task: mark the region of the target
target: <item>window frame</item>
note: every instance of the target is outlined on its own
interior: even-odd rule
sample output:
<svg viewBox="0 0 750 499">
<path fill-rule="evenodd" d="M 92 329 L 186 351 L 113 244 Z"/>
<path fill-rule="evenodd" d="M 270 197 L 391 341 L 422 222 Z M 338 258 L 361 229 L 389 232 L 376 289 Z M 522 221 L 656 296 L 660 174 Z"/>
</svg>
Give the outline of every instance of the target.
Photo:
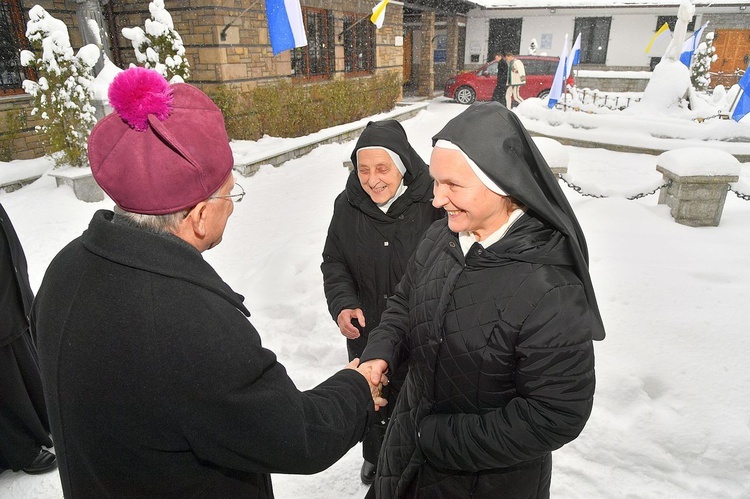
<svg viewBox="0 0 750 499">
<path fill-rule="evenodd" d="M 611 27 L 612 17 L 606 16 L 592 16 L 588 17 L 575 17 L 574 33 L 581 33 L 581 43 L 580 64 L 593 64 L 602 65 L 606 64 L 609 38 L 611 34 Z M 600 33 L 606 36 L 600 36 L 603 48 L 601 52 L 597 50 L 593 50 L 597 37 L 597 31 L 601 29 L 606 29 L 606 34 Z"/>
<path fill-rule="evenodd" d="M 369 22 L 369 15 L 365 16 L 355 13 L 348 12 L 344 13 L 343 26 L 344 66 L 344 72 L 346 76 L 357 76 L 372 75 L 375 70 L 377 41 L 375 27 L 373 23 Z M 365 40 L 364 43 L 367 47 L 366 66 L 363 70 L 357 63 L 356 65 L 357 44 L 363 36 Z"/>
<path fill-rule="evenodd" d="M 11 43 L 15 42 L 15 56 L 14 60 L 9 60 L 8 63 L 15 62 L 15 64 L 8 64 L 8 67 L 16 66 L 18 75 L 20 80 L 17 86 L 10 84 L 5 84 L 0 81 L 0 97 L 25 94 L 22 84 L 24 79 L 34 79 L 34 74 L 31 68 L 23 67 L 20 62 L 20 51 L 29 48 L 29 43 L 25 36 L 25 23 L 22 11 L 20 0 L 0 0 L 0 7 L 2 11 L 8 13 L 8 19 L 10 23 L 8 32 L 11 39 Z M 5 65 L 5 61 L 3 61 L 3 66 Z"/>
<path fill-rule="evenodd" d="M 291 60 L 292 78 L 300 80 L 325 80 L 330 79 L 335 70 L 335 65 L 333 31 L 334 26 L 331 10 L 302 6 L 303 22 L 307 33 L 308 45 L 291 50 Z M 311 47 L 313 43 L 321 45 L 313 50 L 320 53 L 316 62 L 324 68 L 321 72 L 310 73 Z M 310 23 L 318 20 L 321 26 L 314 26 L 311 30 Z M 322 36 L 316 36 L 322 26 Z M 298 64 L 302 66 L 302 72 L 297 68 Z"/>
</svg>

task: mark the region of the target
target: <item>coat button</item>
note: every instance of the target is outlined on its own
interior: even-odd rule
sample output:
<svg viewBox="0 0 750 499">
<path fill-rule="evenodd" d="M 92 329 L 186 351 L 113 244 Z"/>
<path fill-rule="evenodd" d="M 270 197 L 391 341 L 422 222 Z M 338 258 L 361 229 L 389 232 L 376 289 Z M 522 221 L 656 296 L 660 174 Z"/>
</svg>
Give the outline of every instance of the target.
<svg viewBox="0 0 750 499">
<path fill-rule="evenodd" d="M 482 249 L 478 249 L 477 252 L 478 255 L 480 255 L 484 252 L 483 251 Z"/>
<path fill-rule="evenodd" d="M 451 248 L 455 248 L 456 246 L 455 242 L 451 241 L 450 243 L 449 241 L 449 245 Z"/>
<path fill-rule="evenodd" d="M 384 299 L 387 299 L 389 297 L 387 296 L 389 295 L 385 294 L 383 295 Z"/>
<path fill-rule="evenodd" d="M 386 247 L 389 246 L 389 242 L 388 241 L 384 241 L 383 245 Z"/>
<path fill-rule="evenodd" d="M 402 220 L 404 219 L 404 215 L 403 214 L 399 216 L 399 219 Z"/>
</svg>

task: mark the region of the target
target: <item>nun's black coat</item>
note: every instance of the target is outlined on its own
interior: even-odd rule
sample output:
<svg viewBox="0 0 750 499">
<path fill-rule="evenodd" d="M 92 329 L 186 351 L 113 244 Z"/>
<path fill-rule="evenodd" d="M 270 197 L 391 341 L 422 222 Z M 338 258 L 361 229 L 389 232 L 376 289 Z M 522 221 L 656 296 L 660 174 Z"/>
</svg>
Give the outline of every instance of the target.
<svg viewBox="0 0 750 499">
<path fill-rule="evenodd" d="M 420 497 L 429 498 L 520 498 L 549 496 L 552 451 L 578 437 L 591 412 L 595 383 L 592 338 L 604 338 L 586 263 L 585 242 L 573 214 L 549 169 L 516 117 L 497 103 L 476 104 L 453 120 L 435 137 L 457 144 L 498 185 L 528 207 L 503 238 L 486 249 L 476 243 L 464 257 L 457 237 L 443 220 L 435 223 L 424 236 L 377 329 L 373 330 L 361 360 L 385 359 L 392 370 L 408 358 L 409 372 L 386 434 L 374 487 L 378 498 Z"/>
<path fill-rule="evenodd" d="M 26 258 L 18 236 L 4 208 L 0 204 L 0 436 L 0 469 L 10 469 L 18 471 L 28 466 L 37 456 L 42 446 L 51 447 L 50 430 L 39 370 L 36 348 L 29 329 L 29 316 L 34 296 L 29 283 Z"/>
<path fill-rule="evenodd" d="M 361 308 L 365 316 L 366 327 L 360 327 L 360 338 L 347 341 L 350 360 L 360 356 L 366 344 L 369 333 L 379 322 L 387 300 L 403 275 L 407 262 L 427 228 L 436 220 L 444 216 L 444 210 L 432 207 L 432 182 L 426 164 L 408 142 L 406 134 L 398 121 L 387 120 L 379 122 L 370 122 L 359 138 L 351 157 L 355 169 L 348 178 L 345 189 L 337 198 L 323 253 L 322 271 L 324 279 L 324 289 L 330 313 L 335 322 L 341 310 Z M 357 175 L 357 150 L 369 146 L 386 147 L 399 155 L 406 169 L 403 180 L 408 189 L 383 213 L 363 189 Z"/>
<path fill-rule="evenodd" d="M 364 349 L 370 332 L 378 324 L 388 297 L 393 293 L 405 270 L 407 262 L 425 231 L 433 222 L 444 215 L 444 210 L 432 207 L 432 181 L 425 163 L 409 143 L 405 131 L 398 121 L 386 120 L 378 122 L 370 122 L 359 138 L 351 157 L 354 168 L 347 181 L 345 190 L 337 197 L 323 253 L 322 271 L 324 279 L 324 289 L 331 316 L 335 322 L 341 310 L 361 308 L 365 317 L 365 327 L 357 324 L 360 334 L 359 338 L 346 340 L 350 360 L 359 357 Z M 363 189 L 357 175 L 357 150 L 369 146 L 386 147 L 400 156 L 405 169 L 404 182 L 408 189 L 384 213 Z M 403 369 L 393 376 L 392 383 L 384 393 L 390 405 L 380 411 L 363 444 L 363 458 L 372 463 L 377 462 L 386 423 L 407 369 Z"/>
</svg>

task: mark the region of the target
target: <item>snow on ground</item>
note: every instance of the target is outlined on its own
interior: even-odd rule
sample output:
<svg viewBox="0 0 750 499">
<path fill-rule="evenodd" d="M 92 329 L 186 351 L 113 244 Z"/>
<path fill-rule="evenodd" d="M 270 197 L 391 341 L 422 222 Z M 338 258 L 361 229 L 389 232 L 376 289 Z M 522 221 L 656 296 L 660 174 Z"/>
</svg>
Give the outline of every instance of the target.
<svg viewBox="0 0 750 499">
<path fill-rule="evenodd" d="M 584 197 L 562 185 L 586 233 L 591 257 L 591 270 L 608 336 L 596 346 L 598 383 L 594 411 L 579 439 L 554 453 L 552 496 L 558 498 L 736 498 L 750 497 L 750 375 L 748 370 L 750 307 L 750 204 L 729 192 L 719 228 L 691 228 L 674 223 L 666 206 L 657 204 L 657 194 L 631 202 L 624 198 L 652 190 L 662 184 L 654 156 L 610 152 L 600 149 L 567 148 L 570 160 L 567 179 L 591 193 L 608 195 L 606 199 Z M 263 167 L 254 177 L 238 179 L 248 194 L 230 219 L 223 243 L 204 255 L 235 290 L 244 295 L 255 326 L 302 390 L 312 387 L 346 364 L 345 341 L 327 313 L 319 265 L 334 198 L 343 189 L 347 173 L 341 162 L 350 156 L 354 142 L 321 146 L 302 158 L 287 162 L 281 168 Z M 28 256 L 32 286 L 36 289 L 50 260 L 63 246 L 85 229 L 95 209 L 112 207 L 110 200 L 90 205 L 76 200 L 69 187 L 55 188 L 54 180 L 47 176 L 13 193 L 0 192 L 0 199 L 13 221 Z M 363 498 L 367 488 L 359 483 L 361 447 L 357 446 L 329 470 L 313 476 L 273 475 L 275 494 L 280 499 Z M 403 124 L 413 144 L 424 158 L 429 160 L 431 136 L 465 107 L 437 98 L 426 110 Z M 34 477 L 4 471 L 0 476 L 0 497 L 12 499 L 62 497 L 57 473 Z M 740 186 L 750 186 L 750 166 L 742 165 Z"/>
</svg>

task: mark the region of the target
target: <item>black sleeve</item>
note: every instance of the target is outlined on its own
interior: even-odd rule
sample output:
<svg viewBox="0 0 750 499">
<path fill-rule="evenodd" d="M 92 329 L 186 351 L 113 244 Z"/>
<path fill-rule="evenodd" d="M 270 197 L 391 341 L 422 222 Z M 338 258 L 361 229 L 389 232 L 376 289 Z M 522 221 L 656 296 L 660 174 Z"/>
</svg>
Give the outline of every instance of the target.
<svg viewBox="0 0 750 499">
<path fill-rule="evenodd" d="M 341 211 L 346 208 L 342 206 L 340 195 L 335 204 L 333 215 L 324 247 L 321 269 L 324 281 L 324 291 L 330 314 L 335 322 L 340 312 L 345 309 L 352 309 L 361 308 L 358 296 L 358 289 L 351 271 L 346 261 L 344 250 L 346 241 L 342 240 L 339 234 L 338 228 L 345 224 Z"/>
<path fill-rule="evenodd" d="M 419 444 L 430 464 L 438 468 L 473 472 L 509 466 L 544 455 L 575 439 L 583 429 L 592 409 L 595 383 L 593 347 L 591 337 L 596 322 L 588 306 L 582 285 L 570 285 L 555 288 L 547 292 L 524 323 L 519 334 L 516 349 L 517 364 L 515 374 L 518 396 L 506 406 L 484 414 L 442 414 L 427 416 L 419 427 Z"/>
<path fill-rule="evenodd" d="M 183 365 L 170 367 L 175 393 L 166 395 L 175 403 L 175 416 L 180 418 L 183 434 L 197 457 L 222 467 L 258 473 L 285 473 L 306 474 L 317 473 L 332 465 L 364 436 L 375 410 L 367 380 L 356 371 L 347 369 L 340 371 L 311 390 L 299 391 L 273 353 L 262 347 L 258 333 L 247 321 L 241 331 L 236 330 L 240 317 L 235 324 L 217 323 L 215 330 L 204 330 L 201 341 L 192 333 L 182 346 Z M 216 339 L 212 348 L 205 348 L 205 342 L 208 337 Z M 227 325 L 235 331 L 221 329 Z"/>
</svg>

